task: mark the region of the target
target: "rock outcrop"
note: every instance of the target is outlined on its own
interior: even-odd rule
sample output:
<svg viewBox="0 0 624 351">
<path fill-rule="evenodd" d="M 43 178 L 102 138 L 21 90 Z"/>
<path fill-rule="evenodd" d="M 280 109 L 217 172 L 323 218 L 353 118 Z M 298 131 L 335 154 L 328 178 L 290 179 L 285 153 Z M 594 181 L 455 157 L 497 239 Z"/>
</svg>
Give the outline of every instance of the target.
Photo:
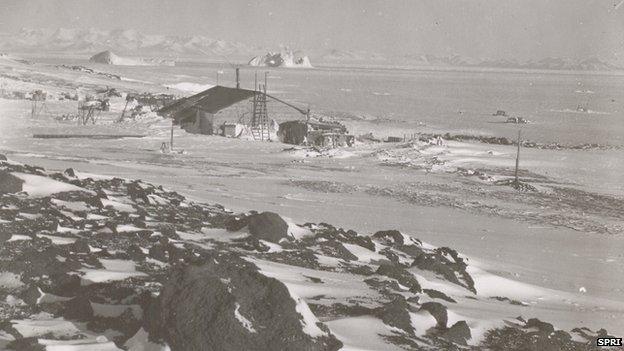
<svg viewBox="0 0 624 351">
<path fill-rule="evenodd" d="M 22 191 L 22 187 L 24 182 L 23 180 L 8 172 L 0 169 L 0 194 L 5 194 L 16 193 Z"/>
<path fill-rule="evenodd" d="M 159 312 L 162 337 L 173 350 L 248 350 L 252 351 L 273 350 L 338 350 L 342 345 L 319 321 L 317 325 L 307 325 L 312 322 L 299 313 L 298 302 L 294 301 L 285 285 L 277 280 L 260 274 L 253 265 L 232 254 L 219 256 L 208 260 L 203 264 L 180 267 L 173 271 L 161 294 L 159 302 Z"/>
<path fill-rule="evenodd" d="M 247 218 L 247 224 L 250 234 L 260 239 L 277 243 L 282 239 L 288 237 L 288 225 L 278 214 L 271 212 L 264 212 L 252 215 Z"/>
<path fill-rule="evenodd" d="M 592 350 L 593 339 L 608 332 L 578 328 L 569 333 L 537 319 L 522 320 L 488 331 L 484 339 L 477 340 L 468 322 L 457 319 L 452 309 L 468 300 L 476 304 L 510 303 L 505 296 L 487 297 L 478 296 L 465 259 L 451 248 L 433 248 L 403 233 L 392 230 L 366 235 L 325 223 L 296 225 L 271 212 L 235 214 L 219 206 L 192 202 L 177 193 L 137 180 L 84 178 L 80 171 L 50 172 L 41 168 L 0 161 L 0 181 L 16 182 L 0 198 L 0 350 L 43 350 L 53 342 L 58 349 L 155 350 L 336 350 L 361 337 L 343 326 L 371 320 L 377 341 L 405 349 L 580 350 Z M 11 177 L 18 173 L 29 193 L 19 192 L 23 184 Z M 344 324 L 336 330 L 333 323 Z M 430 289 L 432 283 L 441 291 Z"/>
</svg>

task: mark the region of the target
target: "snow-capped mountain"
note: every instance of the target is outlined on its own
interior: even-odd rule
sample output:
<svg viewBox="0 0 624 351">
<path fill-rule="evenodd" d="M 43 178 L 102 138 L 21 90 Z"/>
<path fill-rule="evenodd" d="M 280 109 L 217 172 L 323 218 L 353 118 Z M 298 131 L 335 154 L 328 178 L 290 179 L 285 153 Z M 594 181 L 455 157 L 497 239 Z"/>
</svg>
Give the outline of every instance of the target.
<svg viewBox="0 0 624 351">
<path fill-rule="evenodd" d="M 174 36 L 147 34 L 131 29 L 99 30 L 91 28 L 87 29 L 74 29 L 60 28 L 55 30 L 33 29 L 25 28 L 16 34 L 0 36 L 0 50 L 7 51 L 20 51 L 55 52 L 60 51 L 76 53 L 91 53 L 95 51 L 111 50 L 124 54 L 165 54 L 178 55 L 182 54 L 197 55 L 225 55 L 246 56 L 257 54 L 259 49 L 244 44 L 214 39 L 199 35 L 187 36 Z"/>
<path fill-rule="evenodd" d="M 202 35 L 176 36 L 142 33 L 133 29 L 100 30 L 92 28 L 85 29 L 59 28 L 55 30 L 23 28 L 17 34 L 0 33 L 0 51 L 11 52 L 58 52 L 84 54 L 110 50 L 123 55 L 164 56 L 174 57 L 183 56 L 206 56 L 216 58 L 226 57 L 239 60 L 266 54 L 270 50 L 262 47 L 210 38 Z M 523 61 L 510 59 L 471 58 L 456 54 L 446 55 L 415 54 L 405 55 L 397 55 L 359 50 L 349 50 L 345 47 L 326 50 L 306 50 L 314 61 L 323 64 L 339 64 L 344 65 L 355 64 L 451 67 L 469 67 L 515 69 L 571 70 L 586 71 L 615 71 L 624 70 L 622 66 L 597 57 L 574 59 L 553 57 L 536 60 Z"/>
</svg>

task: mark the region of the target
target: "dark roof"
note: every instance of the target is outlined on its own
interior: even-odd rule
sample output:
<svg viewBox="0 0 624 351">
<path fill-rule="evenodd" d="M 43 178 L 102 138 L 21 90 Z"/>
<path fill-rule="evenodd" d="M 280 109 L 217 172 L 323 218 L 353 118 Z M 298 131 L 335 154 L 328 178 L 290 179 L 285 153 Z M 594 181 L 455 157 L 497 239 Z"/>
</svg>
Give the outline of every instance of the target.
<svg viewBox="0 0 624 351">
<path fill-rule="evenodd" d="M 158 112 L 159 115 L 175 115 L 189 109 L 197 109 L 213 114 L 232 105 L 247 99 L 253 97 L 255 91 L 244 89 L 239 89 L 220 86 L 216 86 L 194 95 L 180 99 L 162 108 Z"/>
</svg>

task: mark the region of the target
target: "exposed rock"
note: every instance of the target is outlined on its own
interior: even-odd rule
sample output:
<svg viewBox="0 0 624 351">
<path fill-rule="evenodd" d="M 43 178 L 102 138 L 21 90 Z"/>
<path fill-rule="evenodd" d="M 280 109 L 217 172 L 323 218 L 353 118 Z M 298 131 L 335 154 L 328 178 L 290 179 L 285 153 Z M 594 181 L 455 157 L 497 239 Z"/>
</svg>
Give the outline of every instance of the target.
<svg viewBox="0 0 624 351">
<path fill-rule="evenodd" d="M 86 296 L 80 296 L 68 301 L 64 304 L 64 308 L 62 312 L 63 317 L 67 319 L 71 319 L 81 321 L 85 321 L 89 319 L 93 314 L 93 310 L 89 300 Z"/>
<path fill-rule="evenodd" d="M 7 157 L 3 154 L 0 154 L 0 161 L 7 161 Z"/>
<path fill-rule="evenodd" d="M 21 179 L 4 170 L 0 170 L 0 194 L 7 194 L 20 192 L 24 188 L 22 188 L 24 181 Z"/>
<path fill-rule="evenodd" d="M 415 293 L 421 292 L 421 288 L 416 278 L 408 271 L 397 265 L 391 264 L 383 264 L 379 266 L 376 272 L 377 274 L 384 275 L 388 277 L 396 279 L 400 284 L 408 288 L 410 292 Z"/>
<path fill-rule="evenodd" d="M 87 240 L 83 238 L 79 238 L 72 244 L 71 245 L 71 250 L 77 253 L 89 253 L 91 252 L 89 244 Z"/>
<path fill-rule="evenodd" d="M 76 176 L 75 172 L 73 168 L 67 168 L 63 173 L 67 176 L 72 178 L 76 177 Z"/>
<path fill-rule="evenodd" d="M 470 329 L 465 321 L 458 321 L 452 326 L 441 334 L 440 336 L 445 339 L 458 344 L 463 345 L 467 345 L 467 340 L 471 339 L 471 334 Z"/>
<path fill-rule="evenodd" d="M 248 225 L 249 221 L 249 217 L 245 215 L 241 215 L 243 216 L 231 216 L 226 219 L 224 224 L 227 231 L 234 232 L 238 231 L 242 229 Z"/>
<path fill-rule="evenodd" d="M 387 303 L 377 310 L 376 315 L 386 324 L 403 330 L 410 335 L 414 335 L 414 330 L 411 323 L 411 318 L 409 314 L 409 305 L 403 296 L 395 294 L 390 302 Z"/>
<path fill-rule="evenodd" d="M 436 319 L 437 323 L 437 327 L 440 328 L 445 329 L 447 326 L 448 317 L 447 310 L 445 306 L 437 302 L 427 302 L 421 305 L 421 310 L 426 310 Z"/>
<path fill-rule="evenodd" d="M 404 239 L 402 234 L 397 230 L 386 230 L 384 231 L 379 231 L 374 234 L 373 238 L 381 241 L 388 245 L 392 246 L 396 245 L 399 246 L 404 245 Z"/>
<path fill-rule="evenodd" d="M 283 238 L 288 237 L 288 225 L 278 214 L 271 212 L 261 212 L 263 213 L 256 214 L 249 217 L 248 227 L 250 234 L 260 239 L 272 242 L 277 243 Z"/>
<path fill-rule="evenodd" d="M 555 331 L 554 327 L 552 324 L 545 322 L 539 320 L 539 319 L 535 318 L 531 318 L 526 322 L 525 327 L 526 328 L 537 328 L 540 333 L 545 335 L 549 335 Z"/>
<path fill-rule="evenodd" d="M 36 304 L 38 300 L 42 295 L 40 288 L 34 284 L 30 284 L 28 288 L 21 292 L 19 296 L 24 302 L 30 305 L 34 305 Z"/>
<path fill-rule="evenodd" d="M 291 297 L 286 287 L 276 279 L 266 277 L 258 272 L 254 266 L 233 255 L 222 255 L 202 265 L 179 267 L 175 270 L 164 287 L 160 297 L 159 306 L 160 323 L 162 327 L 159 333 L 174 350 L 337 350 L 343 345 L 326 330 L 324 331 L 317 326 L 311 327 L 318 330 L 317 337 L 309 336 L 303 329 L 302 317 L 296 310 L 297 303 Z"/>
<path fill-rule="evenodd" d="M 439 290 L 427 289 L 423 289 L 423 292 L 427 294 L 430 298 L 435 298 L 444 300 L 448 302 L 455 303 L 456 303 L 456 301 L 442 292 L 438 291 Z"/>
</svg>

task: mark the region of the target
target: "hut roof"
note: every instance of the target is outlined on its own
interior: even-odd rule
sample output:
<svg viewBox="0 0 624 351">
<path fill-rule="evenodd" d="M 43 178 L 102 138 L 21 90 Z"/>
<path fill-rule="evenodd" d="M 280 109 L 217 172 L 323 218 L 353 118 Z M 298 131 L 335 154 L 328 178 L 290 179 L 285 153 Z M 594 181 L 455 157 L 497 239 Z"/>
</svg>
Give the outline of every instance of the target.
<svg viewBox="0 0 624 351">
<path fill-rule="evenodd" d="M 253 97 L 255 91 L 244 89 L 239 89 L 220 86 L 215 86 L 195 95 L 180 99 L 158 110 L 158 115 L 169 116 L 176 116 L 189 109 L 199 109 L 209 113 L 215 113 L 232 105 L 247 99 Z"/>
</svg>

